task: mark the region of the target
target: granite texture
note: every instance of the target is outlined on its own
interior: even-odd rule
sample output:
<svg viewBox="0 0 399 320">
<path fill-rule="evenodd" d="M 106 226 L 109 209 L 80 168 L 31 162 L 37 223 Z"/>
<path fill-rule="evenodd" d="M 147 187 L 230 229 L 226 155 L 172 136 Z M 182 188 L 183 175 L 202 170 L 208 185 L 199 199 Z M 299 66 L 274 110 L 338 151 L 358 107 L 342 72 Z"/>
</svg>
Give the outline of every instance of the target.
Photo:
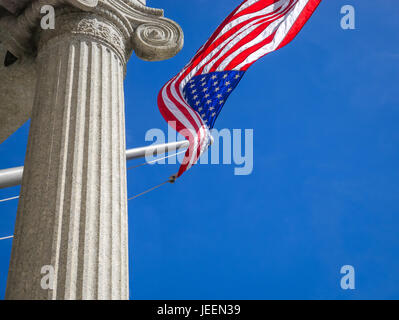
<svg viewBox="0 0 399 320">
<path fill-rule="evenodd" d="M 6 9 L 8 11 L 13 14 L 15 14 L 19 11 L 26 7 L 26 5 L 32 2 L 34 0 L 0 0 L 0 7 L 2 7 Z"/>
</svg>

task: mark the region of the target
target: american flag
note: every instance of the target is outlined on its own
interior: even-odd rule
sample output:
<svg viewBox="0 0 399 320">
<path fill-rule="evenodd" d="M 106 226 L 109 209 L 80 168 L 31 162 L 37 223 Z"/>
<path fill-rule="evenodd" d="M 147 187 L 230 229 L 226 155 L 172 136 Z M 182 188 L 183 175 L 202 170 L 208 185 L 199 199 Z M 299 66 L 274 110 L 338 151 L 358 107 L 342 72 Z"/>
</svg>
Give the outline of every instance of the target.
<svg viewBox="0 0 399 320">
<path fill-rule="evenodd" d="M 210 142 L 210 131 L 230 94 L 238 84 L 249 67 L 259 59 L 269 53 L 278 50 L 293 40 L 319 5 L 322 0 L 245 0 L 227 17 L 210 38 L 198 51 L 192 60 L 184 67 L 182 71 L 165 84 L 158 95 L 158 105 L 161 113 L 166 121 L 177 131 L 189 140 L 190 144 L 178 173 L 178 177 L 195 164 Z"/>
</svg>

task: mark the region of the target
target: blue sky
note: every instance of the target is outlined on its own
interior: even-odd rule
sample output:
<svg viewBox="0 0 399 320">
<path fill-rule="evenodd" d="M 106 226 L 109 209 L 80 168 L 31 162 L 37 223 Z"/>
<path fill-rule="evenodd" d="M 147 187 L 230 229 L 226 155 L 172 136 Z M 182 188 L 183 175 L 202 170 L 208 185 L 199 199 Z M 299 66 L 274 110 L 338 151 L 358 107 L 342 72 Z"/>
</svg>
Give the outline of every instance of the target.
<svg viewBox="0 0 399 320">
<path fill-rule="evenodd" d="M 139 299 L 399 299 L 399 148 L 399 101 L 397 85 L 399 81 L 398 4 L 395 0 L 370 1 L 324 1 L 294 42 L 277 52 L 269 55 L 251 67 L 225 106 L 215 128 L 254 129 L 254 170 L 251 176 L 233 176 L 233 165 L 202 165 L 195 167 L 174 185 L 169 185 L 129 203 L 130 282 L 131 298 Z M 180 23 L 185 33 L 185 45 L 181 53 L 171 60 L 154 63 L 144 62 L 133 56 L 129 63 L 126 81 L 126 109 L 127 147 L 143 146 L 146 130 L 157 128 L 167 131 L 167 126 L 159 112 L 156 103 L 157 93 L 164 83 L 180 70 L 224 18 L 240 2 L 231 0 L 152 0 L 148 5 L 165 8 L 165 15 Z M 158 165 L 139 168 L 128 172 L 128 195 L 133 195 L 164 180 L 177 170 L 177 165 Z M 0 168 L 23 165 L 29 127 L 27 123 L 0 146 Z M 18 201 L 0 203 L 0 237 L 12 234 Z M 0 299 L 4 296 L 12 240 L 0 241 Z M 349 264 L 356 269 L 356 290 L 344 292 L 340 287 L 340 267 Z M 340 25 L 340 8 L 346 4 L 353 4 L 356 10 L 356 30 L 341 30 Z M 19 194 L 19 188 L 0 190 L 0 199 Z"/>
</svg>

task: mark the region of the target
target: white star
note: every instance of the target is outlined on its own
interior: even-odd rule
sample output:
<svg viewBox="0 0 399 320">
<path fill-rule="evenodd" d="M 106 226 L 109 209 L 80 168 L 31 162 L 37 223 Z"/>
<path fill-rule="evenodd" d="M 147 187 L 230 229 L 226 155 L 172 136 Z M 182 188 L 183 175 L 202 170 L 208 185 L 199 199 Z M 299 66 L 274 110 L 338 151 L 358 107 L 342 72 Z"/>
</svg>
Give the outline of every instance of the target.
<svg viewBox="0 0 399 320">
<path fill-rule="evenodd" d="M 214 75 L 210 78 L 213 80 L 217 78 L 217 77 L 218 76 Z"/>
<path fill-rule="evenodd" d="M 195 84 L 192 84 L 190 87 L 190 88 L 194 88 L 195 86 Z"/>
<path fill-rule="evenodd" d="M 213 84 L 215 87 L 218 83 L 218 81 L 215 81 Z"/>
<path fill-rule="evenodd" d="M 213 118 L 216 114 L 216 112 L 212 113 L 212 114 Z"/>
<path fill-rule="evenodd" d="M 206 82 L 203 82 L 201 85 L 203 88 L 206 84 Z"/>
<path fill-rule="evenodd" d="M 220 99 L 222 96 L 221 94 L 218 94 L 217 97 L 218 98 Z"/>
<path fill-rule="evenodd" d="M 211 95 L 209 94 L 207 94 L 203 97 L 207 98 Z"/>
<path fill-rule="evenodd" d="M 192 94 L 196 93 L 197 91 L 195 88 L 192 92 Z"/>
<path fill-rule="evenodd" d="M 219 100 L 219 104 L 223 104 L 224 102 L 222 99 L 220 102 Z"/>
<path fill-rule="evenodd" d="M 206 80 L 205 76 L 204 78 L 201 79 L 202 82 Z"/>
<path fill-rule="evenodd" d="M 197 109 L 199 110 L 198 111 L 200 112 L 204 109 L 201 107 Z"/>
<path fill-rule="evenodd" d="M 235 79 L 237 79 L 241 77 L 237 74 L 235 77 Z"/>
<path fill-rule="evenodd" d="M 211 104 L 212 102 L 212 100 L 207 100 L 207 104 Z"/>
<path fill-rule="evenodd" d="M 196 95 L 192 98 L 195 100 L 198 99 L 198 95 Z"/>
<path fill-rule="evenodd" d="M 208 89 L 209 88 L 205 88 L 204 87 L 203 92 L 206 92 Z"/>
<path fill-rule="evenodd" d="M 215 92 L 218 92 L 220 89 L 218 86 L 215 90 Z"/>
<path fill-rule="evenodd" d="M 209 110 L 211 111 L 215 109 L 214 107 L 210 107 Z"/>
<path fill-rule="evenodd" d="M 232 83 L 228 81 L 224 84 L 226 84 L 228 86 Z"/>
<path fill-rule="evenodd" d="M 195 80 L 190 80 L 190 83 L 193 83 L 194 81 Z"/>
<path fill-rule="evenodd" d="M 223 77 L 225 80 L 228 76 L 228 74 L 225 74 Z"/>
<path fill-rule="evenodd" d="M 197 107 L 200 103 L 200 101 L 197 101 L 196 104 Z"/>
<path fill-rule="evenodd" d="M 202 114 L 201 115 L 202 118 L 206 116 L 206 114 L 204 113 Z"/>
<path fill-rule="evenodd" d="M 232 90 L 232 88 L 230 88 L 226 91 L 231 92 Z"/>
</svg>

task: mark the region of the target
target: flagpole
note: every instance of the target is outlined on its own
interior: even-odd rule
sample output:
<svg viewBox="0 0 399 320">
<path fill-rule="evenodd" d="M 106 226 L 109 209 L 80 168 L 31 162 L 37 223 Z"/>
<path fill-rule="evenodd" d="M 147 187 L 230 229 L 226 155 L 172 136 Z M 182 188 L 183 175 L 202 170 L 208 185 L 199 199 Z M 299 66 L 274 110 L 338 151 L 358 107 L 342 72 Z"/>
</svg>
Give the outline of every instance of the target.
<svg viewBox="0 0 399 320">
<path fill-rule="evenodd" d="M 155 156 L 177 151 L 189 147 L 189 142 L 185 140 L 181 141 L 157 145 L 153 145 L 126 150 L 126 161 L 131 160 Z M 21 184 L 22 180 L 24 166 L 11 168 L 0 170 L 0 189 L 2 189 L 16 186 Z"/>
</svg>

